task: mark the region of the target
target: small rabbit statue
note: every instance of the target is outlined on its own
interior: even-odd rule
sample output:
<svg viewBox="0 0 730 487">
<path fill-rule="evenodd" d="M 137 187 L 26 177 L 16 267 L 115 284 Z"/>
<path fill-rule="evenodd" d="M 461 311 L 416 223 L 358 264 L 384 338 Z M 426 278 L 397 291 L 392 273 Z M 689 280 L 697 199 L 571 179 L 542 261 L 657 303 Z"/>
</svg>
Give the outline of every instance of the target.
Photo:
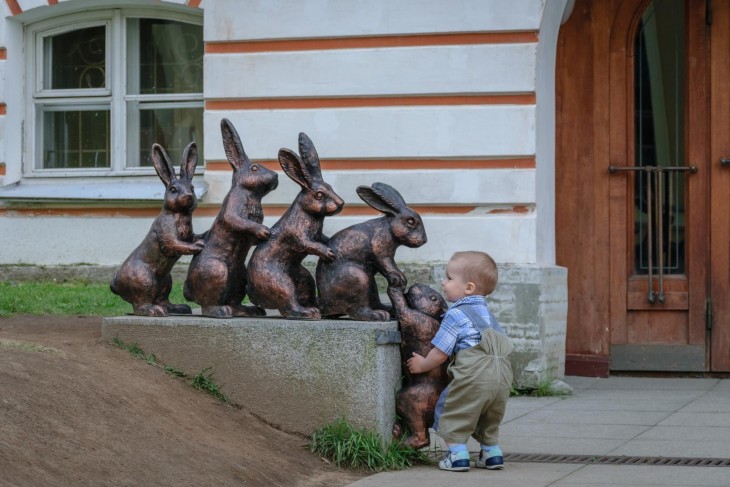
<svg viewBox="0 0 730 487">
<path fill-rule="evenodd" d="M 245 261 L 252 246 L 270 237 L 270 229 L 263 225 L 262 197 L 275 189 L 279 183 L 277 174 L 261 165 L 252 163 L 247 156 L 235 127 L 228 119 L 222 119 L 221 124 L 223 144 L 226 156 L 233 169 L 232 185 L 222 204 L 221 208 L 206 237 L 204 250 L 194 256 L 189 267 L 184 287 L 185 298 L 201 305 L 203 315 L 218 318 L 226 318 L 234 316 L 261 316 L 266 314 L 262 308 L 241 305 L 245 295 L 247 279 Z"/>
<path fill-rule="evenodd" d="M 181 255 L 194 255 L 204 248 L 203 235 L 194 235 L 192 224 L 192 214 L 198 204 L 192 181 L 197 162 L 197 146 L 193 141 L 184 149 L 180 171 L 180 179 L 176 177 L 174 168 L 165 150 L 158 144 L 152 145 L 152 161 L 158 175 L 166 187 L 161 213 L 157 216 L 145 238 L 116 271 L 110 285 L 111 291 L 133 305 L 134 314 L 145 316 L 166 316 L 170 313 L 181 314 L 191 314 L 191 308 L 185 304 L 172 304 L 169 300 L 172 284 L 171 270 Z"/>
<path fill-rule="evenodd" d="M 421 218 L 415 211 L 408 207 L 399 192 L 387 184 L 376 182 L 371 187 L 359 186 L 356 191 L 363 201 L 375 209 L 385 214 L 385 216 L 359 223 L 341 230 L 331 237 L 329 244 L 335 256 L 332 260 L 320 259 L 316 268 L 316 282 L 319 293 L 319 304 L 322 317 L 333 317 L 347 315 L 353 320 L 374 321 L 386 321 L 392 319 L 391 307 L 381 303 L 375 279 L 375 272 L 382 274 L 389 282 L 393 281 L 397 285 L 405 285 L 405 277 L 395 264 L 394 256 L 398 246 L 419 247 L 426 243 L 427 238 Z"/>
<path fill-rule="evenodd" d="M 289 149 L 281 149 L 278 155 L 280 164 L 285 174 L 302 188 L 290 207 L 271 229 L 271 238 L 259 244 L 253 252 L 248 264 L 248 294 L 252 303 L 267 309 L 278 309 L 283 318 L 320 319 L 316 301 L 316 289 L 314 279 L 301 263 L 307 255 L 314 254 L 325 260 L 333 259 L 334 254 L 327 245 L 328 239 L 322 232 L 324 217 L 337 214 L 345 203 L 322 178 L 319 157 L 313 143 L 305 133 L 299 133 L 299 156 Z"/>
<path fill-rule="evenodd" d="M 400 419 L 393 427 L 393 436 L 397 441 L 405 434 L 409 434 L 402 442 L 416 450 L 430 445 L 429 427 L 433 424 L 435 407 L 441 393 L 448 383 L 447 362 L 426 373 L 418 374 L 410 374 L 406 363 L 414 352 L 426 357 L 433 346 L 431 342 L 440 327 L 441 318 L 447 307 L 447 303 L 438 292 L 423 284 L 414 284 L 404 295 L 404 286 L 388 286 L 388 292 L 401 332 L 401 352 L 402 372 L 404 376 L 403 385 L 396 395 L 396 414 Z"/>
</svg>

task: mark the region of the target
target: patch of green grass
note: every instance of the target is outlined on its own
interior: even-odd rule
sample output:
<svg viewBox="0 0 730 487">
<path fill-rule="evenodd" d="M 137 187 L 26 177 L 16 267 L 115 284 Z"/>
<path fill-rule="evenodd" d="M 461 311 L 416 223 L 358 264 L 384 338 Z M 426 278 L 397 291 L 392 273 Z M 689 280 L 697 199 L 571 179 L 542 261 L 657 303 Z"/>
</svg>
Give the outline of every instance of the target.
<svg viewBox="0 0 730 487">
<path fill-rule="evenodd" d="M 148 364 L 153 365 L 157 365 L 157 360 L 155 355 L 153 354 L 146 355 L 143 349 L 142 349 L 136 344 L 126 344 L 121 340 L 117 336 L 112 340 L 112 344 L 118 348 L 126 350 L 134 356 L 141 359 L 145 360 Z"/>
<path fill-rule="evenodd" d="M 566 394 L 554 391 L 551 387 L 553 381 L 547 380 L 542 381 L 534 387 L 517 388 L 514 383 L 511 387 L 510 396 L 548 397 L 561 396 L 565 396 Z"/>
<path fill-rule="evenodd" d="M 63 356 L 64 352 L 55 348 L 41 345 L 33 343 L 13 340 L 0 339 L 0 349 L 8 349 L 26 352 L 37 352 L 57 354 Z"/>
<path fill-rule="evenodd" d="M 191 379 L 189 383 L 195 388 L 203 391 L 213 396 L 220 401 L 224 403 L 230 403 L 226 397 L 221 391 L 219 386 L 213 381 L 212 377 L 213 373 L 211 372 L 206 375 L 206 373 L 212 368 L 210 367 L 202 369 L 200 373 Z"/>
<path fill-rule="evenodd" d="M 95 283 L 83 281 L 55 282 L 0 282 L 0 318 L 17 314 L 48 315 L 107 316 L 123 315 L 132 312 L 132 306 L 116 295 L 111 292 L 108 283 Z M 198 306 L 185 300 L 182 293 L 182 282 L 175 282 L 170 296 L 171 303 L 186 303 Z"/>
<path fill-rule="evenodd" d="M 399 470 L 408 468 L 417 463 L 429 463 L 428 457 L 423 453 L 412 449 L 399 442 L 393 442 L 388 446 L 384 448 L 382 438 L 378 434 L 362 429 L 358 429 L 349 424 L 345 419 L 341 418 L 315 431 L 312 435 L 310 450 L 334 462 L 337 466 L 357 470 L 383 471 L 388 470 Z"/>
<path fill-rule="evenodd" d="M 178 377 L 186 378 L 188 376 L 185 372 L 170 365 L 166 365 L 165 368 L 165 372 L 171 375 Z"/>
</svg>

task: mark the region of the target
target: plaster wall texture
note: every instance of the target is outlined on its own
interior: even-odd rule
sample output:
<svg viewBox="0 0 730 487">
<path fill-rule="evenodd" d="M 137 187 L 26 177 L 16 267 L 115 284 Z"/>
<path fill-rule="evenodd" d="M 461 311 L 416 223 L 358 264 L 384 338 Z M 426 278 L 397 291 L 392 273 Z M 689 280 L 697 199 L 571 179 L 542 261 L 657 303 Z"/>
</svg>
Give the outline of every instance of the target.
<svg viewBox="0 0 730 487">
<path fill-rule="evenodd" d="M 387 35 L 435 32 L 511 31 L 537 29 L 545 0 L 512 0 L 507 4 L 469 0 L 456 0 L 449 2 L 447 9 L 441 0 L 407 0 L 396 2 L 377 0 L 362 0 L 344 3 L 337 0 L 313 0 L 303 4 L 296 0 L 282 0 L 275 2 L 264 0 L 217 0 L 204 3 L 205 11 L 206 40 L 213 41 L 320 37 L 333 37 L 355 35 Z M 238 22 L 231 12 L 241 12 L 243 3 L 245 7 L 247 22 Z M 271 18 L 276 18 L 278 22 L 272 23 Z"/>
<path fill-rule="evenodd" d="M 182 316 L 162 318 L 124 317 L 104 318 L 102 326 L 102 339 L 109 341 L 118 338 L 125 343 L 135 343 L 147 353 L 154 353 L 158 361 L 184 371 L 191 377 L 209 367 L 215 382 L 230 400 L 285 431 L 306 435 L 341 416 L 355 426 L 377 432 L 389 442 L 395 417 L 395 392 L 400 386 L 400 351 L 398 343 L 385 343 L 388 337 L 399 339 L 396 322 L 371 323 L 342 320 L 300 321 L 269 318 L 216 320 L 210 318 Z"/>
<path fill-rule="evenodd" d="M 0 265 L 13 265 L 22 264 L 43 266 L 88 264 L 97 265 L 120 265 L 144 238 L 151 226 L 153 218 L 116 218 L 63 216 L 59 217 L 36 216 L 31 218 L 0 218 Z M 406 264 L 429 264 L 446 262 L 455 249 L 486 249 L 499 262 L 515 262 L 523 259 L 527 251 L 534 261 L 534 247 L 529 243 L 534 239 L 535 229 L 534 214 L 527 213 L 516 217 L 495 214 L 488 217 L 489 227 L 483 224 L 485 219 L 480 215 L 465 215 L 455 220 L 451 217 L 435 215 L 423 218 L 429 237 L 428 243 L 418 249 L 400 247 L 396 254 L 396 261 Z M 339 230 L 369 218 L 353 217 L 325 220 L 324 233 L 330 236 Z M 210 227 L 213 217 L 194 218 L 193 225 L 195 232 L 201 233 Z M 449 233 L 428 230 L 442 228 L 450 224 Z M 264 224 L 270 226 L 276 222 L 276 218 L 265 218 Z M 31 243 L 19 245 L 19 236 Z M 182 256 L 180 262 L 189 262 L 190 256 Z M 314 262 L 314 257 L 307 260 Z"/>
</svg>

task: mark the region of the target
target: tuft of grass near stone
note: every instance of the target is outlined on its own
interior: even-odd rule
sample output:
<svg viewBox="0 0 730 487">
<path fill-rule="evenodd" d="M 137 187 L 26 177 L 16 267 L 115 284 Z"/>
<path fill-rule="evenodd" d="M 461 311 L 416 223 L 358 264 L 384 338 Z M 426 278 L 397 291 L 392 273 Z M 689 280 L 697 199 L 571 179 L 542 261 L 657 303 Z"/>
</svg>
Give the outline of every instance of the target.
<svg viewBox="0 0 730 487">
<path fill-rule="evenodd" d="M 25 352 L 30 352 L 49 353 L 61 356 L 65 356 L 64 352 L 55 348 L 41 345 L 30 342 L 28 342 L 13 340 L 0 339 L 0 349 L 4 349 L 15 350 Z"/>
<path fill-rule="evenodd" d="M 213 396 L 221 402 L 226 404 L 233 405 L 229 400 L 222 392 L 220 386 L 215 383 L 212 377 L 214 372 L 209 372 L 212 367 L 208 367 L 201 370 L 199 374 L 189 380 L 188 383 L 196 389 L 201 390 Z M 127 344 L 117 337 L 112 339 L 112 343 L 115 347 L 126 350 L 134 356 L 145 361 L 149 364 L 155 366 L 159 365 L 156 357 L 153 353 L 147 354 L 136 344 Z M 164 365 L 165 372 L 171 375 L 182 378 L 189 378 L 185 372 L 170 365 Z"/>
<path fill-rule="evenodd" d="M 310 446 L 310 450 L 333 462 L 339 468 L 346 468 L 354 470 L 381 471 L 406 469 L 417 463 L 430 463 L 428 457 L 420 451 L 416 451 L 400 442 L 391 442 L 386 448 L 380 435 L 376 433 L 362 429 L 355 428 L 342 417 L 315 431 L 312 435 Z"/>
<path fill-rule="evenodd" d="M 213 396 L 221 402 L 228 404 L 229 402 L 228 398 L 222 393 L 220 388 L 212 379 L 213 371 L 206 374 L 212 367 L 201 369 L 201 372 L 190 380 L 189 384 L 195 388 L 203 391 Z"/>
<path fill-rule="evenodd" d="M 570 393 L 553 389 L 553 382 L 549 380 L 544 380 L 533 387 L 518 388 L 515 384 L 512 384 L 510 395 L 512 397 L 518 396 L 539 397 L 561 397 L 569 395 Z"/>
<path fill-rule="evenodd" d="M 178 377 L 185 378 L 188 376 L 185 372 L 170 365 L 166 365 L 164 371 L 169 374 Z"/>
<path fill-rule="evenodd" d="M 37 282 L 17 281 L 19 282 L 5 281 L 0 283 L 0 317 L 7 317 L 19 314 L 68 316 L 115 316 L 127 314 L 132 312 L 132 306 L 110 291 L 109 283 L 102 283 L 83 281 L 75 281 L 59 282 L 53 281 Z M 182 291 L 182 283 L 175 282 L 169 299 L 175 303 L 187 303 L 193 306 L 198 305 L 185 301 Z"/>
<path fill-rule="evenodd" d="M 126 344 L 121 340 L 117 336 L 112 340 L 112 344 L 118 348 L 126 350 L 134 356 L 141 359 L 145 360 L 148 364 L 152 365 L 156 365 L 157 362 L 154 354 L 145 355 L 144 350 L 140 348 L 137 344 Z"/>
</svg>

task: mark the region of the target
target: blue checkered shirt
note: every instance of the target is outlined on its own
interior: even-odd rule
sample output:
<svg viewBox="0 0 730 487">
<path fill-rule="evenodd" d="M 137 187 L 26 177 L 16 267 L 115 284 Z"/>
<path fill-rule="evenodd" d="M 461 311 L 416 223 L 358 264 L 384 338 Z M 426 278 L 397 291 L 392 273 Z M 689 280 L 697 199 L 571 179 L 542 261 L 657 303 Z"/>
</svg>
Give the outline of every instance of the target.
<svg viewBox="0 0 730 487">
<path fill-rule="evenodd" d="M 457 306 L 461 304 L 468 304 L 473 306 L 490 327 L 500 332 L 504 333 L 494 317 L 489 310 L 484 296 L 474 296 L 465 296 L 453 304 L 445 314 L 439 329 L 431 343 L 437 348 L 449 356 L 462 350 L 478 345 L 481 340 L 481 334 L 464 312 L 460 310 Z"/>
</svg>

